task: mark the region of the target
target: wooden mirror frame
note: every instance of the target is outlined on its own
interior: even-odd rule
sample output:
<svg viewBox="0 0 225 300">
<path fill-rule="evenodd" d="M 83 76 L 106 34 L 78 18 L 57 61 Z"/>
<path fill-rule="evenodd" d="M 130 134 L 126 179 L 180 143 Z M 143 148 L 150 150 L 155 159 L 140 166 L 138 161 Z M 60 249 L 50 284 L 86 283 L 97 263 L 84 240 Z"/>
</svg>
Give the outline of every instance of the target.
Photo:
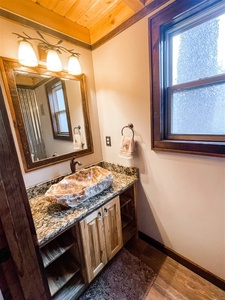
<svg viewBox="0 0 225 300">
<path fill-rule="evenodd" d="M 70 75 L 65 72 L 58 72 L 56 73 L 48 71 L 45 66 L 40 65 L 37 67 L 25 67 L 20 65 L 17 60 L 0 57 L 1 70 L 4 84 L 10 109 L 11 114 L 15 129 L 19 147 L 25 172 L 31 171 L 71 159 L 73 156 L 79 157 L 87 155 L 93 153 L 93 146 L 90 122 L 87 93 L 86 92 L 86 84 L 85 75 L 83 74 L 76 76 Z M 78 151 L 64 154 L 57 156 L 51 157 L 37 161 L 32 161 L 31 154 L 24 125 L 22 114 L 20 107 L 16 84 L 14 75 L 14 71 L 28 72 L 40 75 L 52 76 L 67 79 L 80 81 L 81 94 L 83 111 L 83 115 L 85 127 L 86 141 L 87 145 L 87 149 L 83 149 Z"/>
</svg>

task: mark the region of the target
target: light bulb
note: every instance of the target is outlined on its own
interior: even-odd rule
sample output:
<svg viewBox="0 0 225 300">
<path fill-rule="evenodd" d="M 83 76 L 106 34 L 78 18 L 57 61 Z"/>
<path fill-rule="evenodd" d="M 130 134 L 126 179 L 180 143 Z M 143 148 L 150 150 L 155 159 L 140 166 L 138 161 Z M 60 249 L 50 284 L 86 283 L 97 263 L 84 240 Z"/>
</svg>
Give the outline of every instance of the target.
<svg viewBox="0 0 225 300">
<path fill-rule="evenodd" d="M 52 50 L 48 50 L 46 62 L 47 65 L 47 69 L 50 71 L 58 72 L 62 71 L 62 64 L 60 59 L 59 56 L 56 51 Z"/>
<path fill-rule="evenodd" d="M 23 40 L 19 42 L 18 57 L 19 63 L 25 66 L 34 67 L 38 65 L 38 61 L 36 55 L 32 46 L 30 43 L 24 40 Z"/>
<path fill-rule="evenodd" d="M 79 61 L 78 57 L 77 57 L 73 55 L 69 57 L 68 66 L 68 73 L 72 75 L 80 75 L 82 72 L 81 66 Z"/>
</svg>

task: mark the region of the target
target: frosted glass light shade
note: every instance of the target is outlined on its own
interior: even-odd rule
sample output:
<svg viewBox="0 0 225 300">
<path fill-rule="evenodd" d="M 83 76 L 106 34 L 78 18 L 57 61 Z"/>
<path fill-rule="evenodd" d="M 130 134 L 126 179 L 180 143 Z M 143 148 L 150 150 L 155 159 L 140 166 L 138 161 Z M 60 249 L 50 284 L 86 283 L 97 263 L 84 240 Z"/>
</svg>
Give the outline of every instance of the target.
<svg viewBox="0 0 225 300">
<path fill-rule="evenodd" d="M 47 65 L 47 69 L 50 71 L 58 72 L 62 71 L 62 64 L 60 59 L 59 56 L 56 51 L 52 50 L 48 50 L 46 62 Z"/>
<path fill-rule="evenodd" d="M 20 64 L 25 66 L 34 67 L 38 65 L 38 61 L 36 55 L 32 46 L 29 42 L 25 41 L 20 41 L 19 45 L 18 54 L 18 59 Z"/>
<path fill-rule="evenodd" d="M 80 75 L 82 72 L 81 66 L 79 61 L 78 57 L 77 57 L 73 55 L 69 57 L 68 64 L 68 73 L 72 75 Z"/>
</svg>

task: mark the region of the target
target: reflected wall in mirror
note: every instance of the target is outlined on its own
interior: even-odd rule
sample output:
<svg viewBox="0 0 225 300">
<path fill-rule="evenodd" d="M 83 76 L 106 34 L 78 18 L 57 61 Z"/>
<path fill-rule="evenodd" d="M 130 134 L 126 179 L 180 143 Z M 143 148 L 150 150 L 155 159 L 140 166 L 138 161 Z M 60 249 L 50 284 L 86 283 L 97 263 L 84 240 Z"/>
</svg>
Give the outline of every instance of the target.
<svg viewBox="0 0 225 300">
<path fill-rule="evenodd" d="M 15 127 L 24 167 L 26 172 L 70 159 L 74 156 L 78 157 L 93 153 L 92 135 L 90 125 L 88 102 L 86 92 L 85 75 L 72 76 L 64 72 L 51 73 L 43 66 L 31 68 L 21 66 L 16 60 L 1 58 L 3 78 Z"/>
</svg>

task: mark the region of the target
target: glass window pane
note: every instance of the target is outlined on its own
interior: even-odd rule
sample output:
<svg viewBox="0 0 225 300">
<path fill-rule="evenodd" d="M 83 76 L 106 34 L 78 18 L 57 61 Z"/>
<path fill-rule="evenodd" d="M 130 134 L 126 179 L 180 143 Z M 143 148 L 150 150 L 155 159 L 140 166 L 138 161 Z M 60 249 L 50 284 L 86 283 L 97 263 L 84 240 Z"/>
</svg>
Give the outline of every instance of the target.
<svg viewBox="0 0 225 300">
<path fill-rule="evenodd" d="M 204 78 L 210 77 L 225 73 L 225 22 L 225 14 L 207 21 L 196 26 L 171 37 L 172 55 L 172 85 L 198 80 Z"/>
<path fill-rule="evenodd" d="M 56 91 L 57 101 L 58 105 L 58 109 L 59 111 L 61 110 L 65 110 L 65 104 L 64 97 L 62 89 L 60 89 Z"/>
<path fill-rule="evenodd" d="M 60 132 L 63 133 L 61 132 L 67 133 L 69 132 L 68 128 L 68 124 L 67 119 L 66 112 L 60 112 L 58 115 L 58 120 L 59 130 L 59 134 Z"/>
<path fill-rule="evenodd" d="M 171 103 L 171 134 L 189 134 L 212 135 L 225 135 L 225 83 L 221 83 L 216 85 L 206 86 L 193 89 L 179 90 L 174 92 L 172 96 Z"/>
</svg>

